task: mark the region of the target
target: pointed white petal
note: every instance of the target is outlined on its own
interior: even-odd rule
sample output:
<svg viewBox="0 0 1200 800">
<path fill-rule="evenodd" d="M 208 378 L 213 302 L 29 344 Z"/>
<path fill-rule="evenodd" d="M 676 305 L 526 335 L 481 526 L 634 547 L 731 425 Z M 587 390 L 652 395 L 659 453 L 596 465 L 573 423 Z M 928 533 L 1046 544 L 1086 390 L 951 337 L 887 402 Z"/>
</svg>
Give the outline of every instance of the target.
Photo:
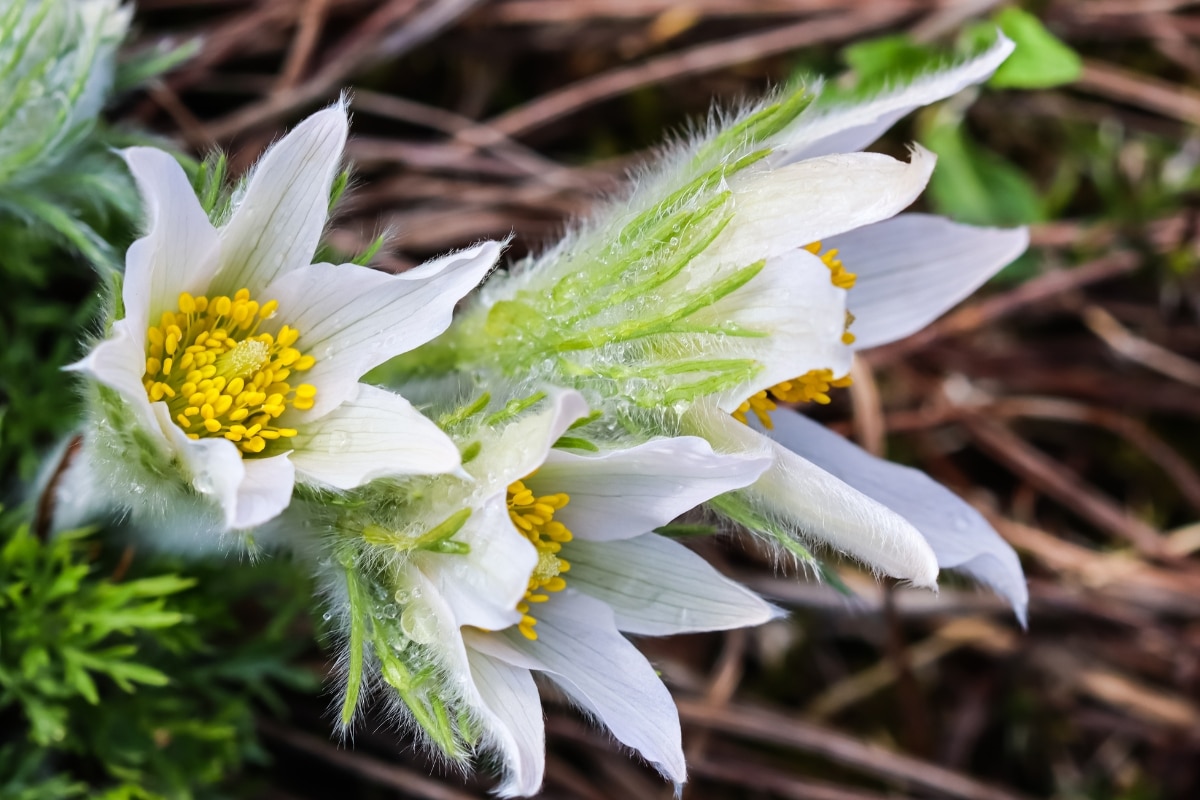
<svg viewBox="0 0 1200 800">
<path fill-rule="evenodd" d="M 554 515 L 580 539 L 603 541 L 628 538 L 646 533 L 715 496 L 752 483 L 772 462 L 765 450 L 757 454 L 716 454 L 708 442 L 698 436 L 658 439 L 630 448 L 591 456 L 552 450 L 537 473 L 524 482 L 535 494 L 568 493 L 571 501 Z"/>
<path fill-rule="evenodd" d="M 295 480 L 295 468 L 285 453 L 271 457 L 243 459 L 244 477 L 238 487 L 236 503 L 236 511 L 231 527 L 237 529 L 246 529 L 258 526 L 278 516 L 290 503 Z"/>
<path fill-rule="evenodd" d="M 769 515 L 784 520 L 805 536 L 853 556 L 888 575 L 909 581 L 918 586 L 931 587 L 936 584 L 938 565 L 935 555 L 922 535 L 904 518 L 790 450 L 774 444 L 776 462 L 754 485 L 743 491 Z M 689 431 L 704 434 L 718 449 L 758 448 L 767 438 L 718 410 L 696 406 L 688 414 L 685 423 Z"/>
<path fill-rule="evenodd" d="M 471 677 L 467 651 L 460 625 L 451 606 L 441 594 L 438 587 L 437 570 L 427 571 L 420 565 L 412 561 L 400 568 L 395 584 L 408 592 L 410 598 L 404 605 L 401 614 L 401 628 L 419 644 L 431 647 L 439 666 L 474 707 L 482 703 Z"/>
<path fill-rule="evenodd" d="M 774 430 L 764 432 L 780 444 L 797 453 L 903 516 L 922 533 L 931 546 L 942 568 L 959 570 L 991 587 L 1009 601 L 1021 623 L 1025 622 L 1028 597 L 1026 581 L 1017 554 L 971 506 L 920 471 L 876 458 L 818 423 L 790 410 L 780 410 L 773 415 Z M 573 568 L 578 557 L 572 557 Z"/>
<path fill-rule="evenodd" d="M 964 298 L 1027 249 L 1029 237 L 1027 228 L 1002 229 L 982 228 L 959 224 L 938 216 L 922 214 L 906 214 L 827 239 L 824 246 L 838 249 L 846 268 L 859 276 L 856 284 L 849 294 L 849 308 L 855 319 L 852 329 L 856 336 L 855 350 L 893 342 L 921 329 Z"/>
<path fill-rule="evenodd" d="M 360 486 L 372 479 L 389 475 L 439 474 L 456 471 L 460 464 L 459 451 L 449 437 L 401 396 L 369 385 L 357 384 L 357 394 L 323 416 L 298 428 L 298 436 L 292 440 L 292 462 L 304 478 L 345 490 Z"/>
<path fill-rule="evenodd" d="M 203 294 L 216 270 L 218 253 L 218 235 L 205 214 L 183 169 L 169 154 L 155 148 L 133 147 L 121 152 L 135 180 L 145 208 L 147 234 L 132 244 L 127 252 L 123 292 L 126 319 L 137 332 L 136 342 L 143 342 L 147 325 L 165 310 L 176 310 L 180 292 Z"/>
<path fill-rule="evenodd" d="M 220 508 L 227 529 L 236 529 L 240 520 L 238 509 L 239 491 L 245 476 L 244 462 L 236 446 L 223 438 L 190 439 L 175 423 L 165 402 L 155 402 L 151 406 L 161 428 L 190 477 L 192 486 L 198 493 L 207 497 Z"/>
<path fill-rule="evenodd" d="M 541 702 L 531 672 L 468 648 L 470 672 L 481 701 L 479 711 L 485 730 L 484 748 L 497 752 L 503 763 L 504 780 L 494 791 L 500 797 L 526 797 L 537 793 L 542 783 L 545 765 L 545 733 Z"/>
<path fill-rule="evenodd" d="M 622 541 L 598 542 L 575 539 L 565 552 L 572 566 L 567 576 L 569 586 L 604 602 L 612 608 L 618 629 L 632 634 L 664 636 L 687 632 L 719 630 L 758 625 L 775 616 L 774 608 L 751 591 L 724 577 L 701 557 L 683 545 L 659 535 L 649 534 Z"/>
<path fill-rule="evenodd" d="M 345 107 L 340 103 L 310 116 L 269 149 L 257 163 L 242 196 L 229 221 L 221 230 L 221 267 L 213 290 L 231 295 L 241 288 L 248 288 L 255 294 L 281 274 L 310 263 L 325 225 L 333 180 L 337 172 L 348 131 Z"/>
<path fill-rule="evenodd" d="M 612 612 L 603 602 L 566 590 L 538 607 L 538 640 L 528 641 L 518 632 L 510 630 L 497 635 L 471 637 L 469 645 L 500 660 L 544 672 L 576 702 L 599 719 L 624 744 L 636 750 L 670 780 L 678 784 L 687 779 L 678 714 L 670 694 L 644 656 L 617 631 Z"/>
<path fill-rule="evenodd" d="M 858 153 L 824 156 L 770 170 L 736 176 L 731 182 L 735 217 L 698 261 L 741 266 L 793 250 L 855 228 L 889 218 L 910 205 L 925 188 L 936 162 L 935 154 L 915 145 L 909 164 L 880 154 Z"/>
<path fill-rule="evenodd" d="M 64 368 L 71 371 L 77 371 L 118 392 L 130 406 L 143 428 L 154 434 L 159 428 L 156 417 L 151 410 L 150 402 L 143 384 L 146 357 L 144 347 L 145 327 L 141 328 L 140 342 L 131 327 L 128 317 L 113 323 L 111 337 L 96 344 L 83 359 Z"/>
<path fill-rule="evenodd" d="M 274 299 L 280 304 L 273 322 L 290 326 L 301 332 L 296 346 L 316 358 L 316 364 L 302 378 L 318 388 L 314 407 L 301 416 L 313 420 L 343 401 L 366 371 L 439 335 L 449 326 L 455 304 L 481 281 L 499 257 L 500 243 L 486 242 L 408 273 L 394 275 L 351 264 L 336 265 L 318 264 L 301 267 L 282 276 L 262 293 L 263 301 Z"/>
<path fill-rule="evenodd" d="M 916 109 L 953 95 L 967 87 L 985 81 L 1013 51 L 1014 43 L 1000 35 L 994 44 L 976 57 L 950 67 L 921 76 L 905 86 L 885 91 L 866 101 L 846 104 L 823 104 L 818 100 L 792 124 L 775 136 L 770 143 L 777 148 L 771 157 L 773 163 L 782 164 L 835 153 L 846 153 L 860 150 L 871 144 L 901 118 Z"/>
<path fill-rule="evenodd" d="M 814 254 L 798 249 L 794 249 L 768 259 L 763 269 L 748 283 L 692 317 L 693 323 L 727 329 L 735 327 L 767 335 L 749 336 L 727 335 L 720 337 L 706 354 L 713 358 L 751 358 L 762 366 L 750 380 L 731 388 L 715 398 L 724 410 L 733 411 L 748 397 L 761 390 L 815 369 L 832 369 L 838 378 L 850 370 L 851 351 L 841 340 L 845 327 L 846 291 L 832 284 L 829 269 Z"/>
<path fill-rule="evenodd" d="M 421 552 L 413 559 L 436 585 L 436 589 L 452 610 L 458 624 L 478 627 L 487 630 L 501 630 L 517 623 L 521 615 L 514 610 L 525 594 L 530 576 L 538 561 L 534 546 L 518 532 L 509 518 L 503 494 L 477 507 L 462 529 L 453 539 L 470 547 L 466 556 Z"/>
<path fill-rule="evenodd" d="M 484 448 L 480 456 L 470 462 L 465 469 L 479 481 L 502 495 L 511 483 L 525 478 L 542 466 L 555 443 L 575 421 L 587 415 L 589 410 L 586 402 L 581 394 L 573 390 L 554 389 L 549 391 L 543 409 L 533 414 L 527 414 L 505 427 L 498 439 Z"/>
</svg>

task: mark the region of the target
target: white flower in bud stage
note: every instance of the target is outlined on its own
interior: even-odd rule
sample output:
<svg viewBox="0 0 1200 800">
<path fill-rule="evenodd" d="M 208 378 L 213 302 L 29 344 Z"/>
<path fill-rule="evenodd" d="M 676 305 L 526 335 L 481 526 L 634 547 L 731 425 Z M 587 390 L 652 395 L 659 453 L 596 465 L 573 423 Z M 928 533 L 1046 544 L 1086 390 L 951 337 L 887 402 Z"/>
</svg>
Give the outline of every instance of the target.
<svg viewBox="0 0 1200 800">
<path fill-rule="evenodd" d="M 668 152 L 660 164 L 640 177 L 628 199 L 610 206 L 550 251 L 515 267 L 511 276 L 491 281 L 431 353 L 453 352 L 461 368 L 513 377 L 530 375 L 582 390 L 593 405 L 617 408 L 648 436 L 680 432 L 705 436 L 720 450 L 747 448 L 755 452 L 769 440 L 742 424 L 749 414 L 765 418 L 777 402 L 829 402 L 829 390 L 846 385 L 854 349 L 890 341 L 919 329 L 955 304 L 1026 248 L 1027 231 L 981 229 L 926 215 L 901 213 L 924 189 L 936 164 L 933 154 L 915 145 L 907 162 L 862 150 L 903 115 L 986 79 L 1012 51 L 1012 42 L 1002 38 L 975 57 L 862 101 L 842 102 L 795 91 L 713 123 L 707 133 Z M 755 485 L 713 504 L 719 511 L 803 555 L 793 540 L 826 544 L 886 574 L 933 587 L 940 565 L 961 567 L 1003 591 L 1022 615 L 1024 583 L 1016 557 L 987 525 L 960 525 L 966 506 L 946 492 L 938 513 L 915 514 L 888 506 L 896 499 L 859 487 L 855 475 L 802 448 L 799 453 L 772 443 L 776 462 Z M 973 569 L 974 556 L 1003 552 L 1002 580 Z M 429 371 L 419 360 L 400 365 L 401 375 Z"/>
<path fill-rule="evenodd" d="M 107 98 L 114 76 L 117 48 L 126 35 L 134 6 L 120 4 L 119 0 L 0 0 L 0 74 L 7 76 L 0 139 L 0 185 L 19 176 L 24 181 L 32 180 L 39 172 L 61 158 L 90 129 Z"/>
<path fill-rule="evenodd" d="M 255 166 L 224 225 L 213 226 L 179 164 L 164 151 L 136 147 L 123 152 L 145 202 L 148 231 L 128 250 L 122 295 L 124 315 L 75 368 L 98 383 L 82 464 L 113 498 L 150 519 L 188 514 L 197 493 L 220 512 L 216 529 L 248 529 L 273 518 L 288 504 L 296 481 L 345 491 L 382 475 L 443 473 L 459 469 L 460 456 L 451 440 L 400 396 L 359 382 L 367 370 L 434 337 L 448 326 L 455 303 L 480 282 L 497 259 L 501 246 L 490 241 L 395 276 L 352 264 L 311 264 L 323 229 L 348 127 L 343 105 L 315 113 L 272 147 Z"/>
<path fill-rule="evenodd" d="M 676 784 L 686 779 L 678 716 L 673 701 L 652 667 L 622 633 L 651 636 L 759 625 L 774 616 L 773 608 L 749 591 L 723 577 L 693 551 L 653 531 L 714 496 L 752 483 L 771 462 L 761 453 L 719 454 L 698 437 L 660 438 L 626 449 L 570 452 L 552 447 L 588 409 L 579 393 L 568 391 L 550 395 L 547 409 L 518 418 L 490 439 L 485 435 L 479 455 L 463 466 L 475 480 L 463 485 L 475 510 L 453 537 L 454 549 L 415 551 L 394 580 L 406 602 L 399 626 L 406 636 L 438 652 L 439 667 L 447 672 L 480 737 L 479 748 L 499 754 L 505 775 L 500 795 L 532 795 L 541 784 L 545 761 L 544 730 L 540 699 L 531 673 L 541 673 Z"/>
</svg>

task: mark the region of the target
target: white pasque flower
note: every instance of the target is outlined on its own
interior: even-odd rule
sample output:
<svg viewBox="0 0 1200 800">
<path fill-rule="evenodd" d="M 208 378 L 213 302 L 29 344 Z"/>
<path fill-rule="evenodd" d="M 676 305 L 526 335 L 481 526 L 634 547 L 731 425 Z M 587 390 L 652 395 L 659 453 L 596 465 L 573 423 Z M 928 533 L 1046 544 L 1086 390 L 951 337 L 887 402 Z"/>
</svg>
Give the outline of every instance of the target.
<svg viewBox="0 0 1200 800">
<path fill-rule="evenodd" d="M 148 232 L 128 249 L 122 295 L 124 316 L 75 368 L 119 396 L 120 404 L 98 403 L 104 430 L 132 428 L 141 435 L 120 440 L 132 450 L 139 441 L 159 455 L 113 453 L 103 462 L 115 490 L 127 479 L 153 494 L 155 480 L 123 475 L 142 461 L 166 460 L 181 482 L 218 505 L 225 529 L 245 529 L 272 519 L 289 503 L 296 480 L 345 491 L 382 475 L 444 473 L 458 469 L 461 457 L 451 440 L 400 396 L 359 382 L 366 371 L 433 338 L 449 325 L 455 303 L 479 283 L 496 261 L 502 246 L 489 241 L 394 276 L 352 264 L 311 264 L 326 221 L 330 194 L 348 131 L 345 107 L 339 104 L 310 116 L 270 149 L 255 166 L 227 221 L 218 228 L 210 222 L 178 162 L 162 150 L 140 147 L 123 151 L 146 206 Z"/>
<path fill-rule="evenodd" d="M 541 673 L 675 783 L 686 779 L 678 717 L 673 701 L 652 666 L 622 634 L 661 635 L 756 625 L 773 617 L 774 609 L 754 594 L 725 578 L 687 547 L 651 531 L 714 496 L 753 482 L 771 461 L 761 454 L 718 455 L 702 438 L 688 437 L 656 439 L 633 447 L 592 453 L 562 451 L 552 447 L 572 423 L 588 413 L 581 395 L 566 390 L 551 396 L 548 409 L 512 422 L 466 466 L 478 483 L 471 519 L 453 539 L 470 549 L 466 554 L 414 553 L 400 582 L 410 590 L 407 631 L 442 650 L 443 667 L 458 677 L 459 692 L 482 729 L 482 747 L 500 756 L 506 777 L 498 792 L 504 796 L 530 795 L 541 785 L 545 762 L 544 724 L 533 672 Z"/>
<path fill-rule="evenodd" d="M 1004 38 L 977 57 L 859 104 L 823 106 L 819 100 L 772 140 L 771 170 L 730 181 L 739 206 L 733 224 L 700 259 L 708 270 L 765 258 L 768 265 L 753 283 L 721 301 L 730 307 L 725 316 L 779 319 L 770 352 L 756 355 L 767 367 L 752 380 L 720 397 L 717 410 L 701 406 L 689 414 L 693 427 L 722 447 L 761 447 L 762 437 L 729 418 L 757 414 L 756 428 L 769 427 L 773 400 L 829 402 L 829 388 L 846 384 L 853 351 L 894 341 L 915 332 L 948 310 L 1027 248 L 1028 230 L 977 228 L 927 214 L 896 214 L 919 195 L 934 168 L 933 156 L 917 146 L 908 165 L 878 154 L 855 152 L 873 141 L 904 114 L 986 79 L 1013 49 Z M 1025 581 L 1015 554 L 971 507 L 918 472 L 877 460 L 817 426 L 786 411 L 785 430 L 769 433 L 777 442 L 775 464 L 745 495 L 772 513 L 794 521 L 805 534 L 855 556 L 883 572 L 922 585 L 934 584 L 939 567 L 960 568 L 1006 595 L 1022 619 L 1026 600 Z"/>
</svg>

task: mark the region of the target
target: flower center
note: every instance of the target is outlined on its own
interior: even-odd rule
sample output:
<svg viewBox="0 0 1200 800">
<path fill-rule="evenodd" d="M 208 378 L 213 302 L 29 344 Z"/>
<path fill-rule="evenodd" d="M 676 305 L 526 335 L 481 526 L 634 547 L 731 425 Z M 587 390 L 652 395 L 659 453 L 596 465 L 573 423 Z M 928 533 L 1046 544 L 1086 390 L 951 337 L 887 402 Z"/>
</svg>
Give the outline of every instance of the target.
<svg viewBox="0 0 1200 800">
<path fill-rule="evenodd" d="M 748 424 L 747 413 L 753 413 L 765 428 L 772 429 L 773 424 L 768 413 L 777 409 L 777 402 L 790 403 L 813 402 L 825 404 L 832 402 L 828 392 L 833 388 L 845 388 L 851 385 L 852 381 L 849 375 L 835 378 L 831 369 L 814 369 L 798 377 L 780 383 L 756 393 L 740 405 L 731 415 L 741 423 Z M 837 256 L 839 251 L 835 248 L 822 253 L 821 242 L 817 241 L 807 245 L 803 249 L 819 257 L 831 272 L 831 281 L 836 287 L 846 290 L 853 288 L 858 276 L 846 270 L 843 263 Z M 856 339 L 849 329 L 854 320 L 853 315 L 846 311 L 845 329 L 841 338 L 844 345 L 851 345 Z"/>
<path fill-rule="evenodd" d="M 549 600 L 549 593 L 558 592 L 567 586 L 562 574 L 569 571 L 571 564 L 558 555 L 563 544 L 573 539 L 573 534 L 561 523 L 553 519 L 554 513 L 569 503 L 569 495 L 562 493 L 537 497 L 519 480 L 508 486 L 507 506 L 510 518 L 517 530 L 535 546 L 539 560 L 531 575 L 524 598 L 515 608 L 523 615 L 517 629 L 529 640 L 537 640 L 536 618 L 529 613 L 531 605 Z"/>
<path fill-rule="evenodd" d="M 158 325 L 148 328 L 146 369 L 143 382 L 151 402 L 165 401 L 173 418 L 191 439 L 222 437 L 237 444 L 242 454 L 252 456 L 264 452 L 269 441 L 297 436 L 296 429 L 276 426 L 275 422 L 289 406 L 302 411 L 313 407 L 316 388 L 310 384 L 291 385 L 287 381 L 293 372 L 307 371 L 316 361 L 293 346 L 301 333 L 285 324 L 276 335 L 257 332 L 262 322 L 274 316 L 278 306 L 274 300 L 261 305 L 243 288 L 232 297 L 195 297 L 185 292 L 179 296 L 178 311 L 164 311 Z"/>
</svg>

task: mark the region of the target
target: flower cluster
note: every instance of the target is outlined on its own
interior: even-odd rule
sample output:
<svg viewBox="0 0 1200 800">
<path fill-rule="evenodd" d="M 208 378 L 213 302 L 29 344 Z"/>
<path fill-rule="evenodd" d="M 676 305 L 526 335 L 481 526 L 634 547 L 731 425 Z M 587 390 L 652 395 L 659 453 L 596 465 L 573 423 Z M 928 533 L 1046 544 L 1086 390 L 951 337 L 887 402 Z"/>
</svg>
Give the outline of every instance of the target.
<svg viewBox="0 0 1200 800">
<path fill-rule="evenodd" d="M 552 684 L 678 785 L 686 779 L 677 713 L 656 670 L 627 638 L 758 625 L 778 613 L 770 604 L 723 576 L 680 540 L 683 514 L 755 536 L 813 567 L 821 545 L 915 585 L 934 587 L 940 568 L 960 569 L 1005 595 L 1022 618 L 1027 597 L 1016 556 L 970 507 L 920 473 L 873 458 L 789 407 L 824 402 L 848 384 L 854 352 L 906 336 L 939 316 L 1025 249 L 1026 231 L 972 228 L 924 214 L 901 214 L 925 188 L 936 158 L 915 145 L 906 161 L 861 151 L 905 113 L 986 79 L 1012 46 L 1002 39 L 975 57 L 854 104 L 827 99 L 819 89 L 794 89 L 725 117 L 671 150 L 622 197 L 546 252 L 492 275 L 504 244 L 486 241 L 394 276 L 355 264 L 314 263 L 349 126 L 343 104 L 316 113 L 271 148 L 224 204 L 202 204 L 180 165 L 162 151 L 134 147 L 123 154 L 145 202 L 146 232 L 127 252 L 124 279 L 100 339 L 74 368 L 87 379 L 90 410 L 80 454 L 57 491 L 60 525 L 108 507 L 155 545 L 176 548 L 279 547 L 311 562 L 344 648 L 341 723 L 348 727 L 366 698 L 381 696 L 426 743 L 454 762 L 492 753 L 503 767 L 502 796 L 536 793 L 544 770 L 544 732 L 537 680 Z"/>
</svg>

